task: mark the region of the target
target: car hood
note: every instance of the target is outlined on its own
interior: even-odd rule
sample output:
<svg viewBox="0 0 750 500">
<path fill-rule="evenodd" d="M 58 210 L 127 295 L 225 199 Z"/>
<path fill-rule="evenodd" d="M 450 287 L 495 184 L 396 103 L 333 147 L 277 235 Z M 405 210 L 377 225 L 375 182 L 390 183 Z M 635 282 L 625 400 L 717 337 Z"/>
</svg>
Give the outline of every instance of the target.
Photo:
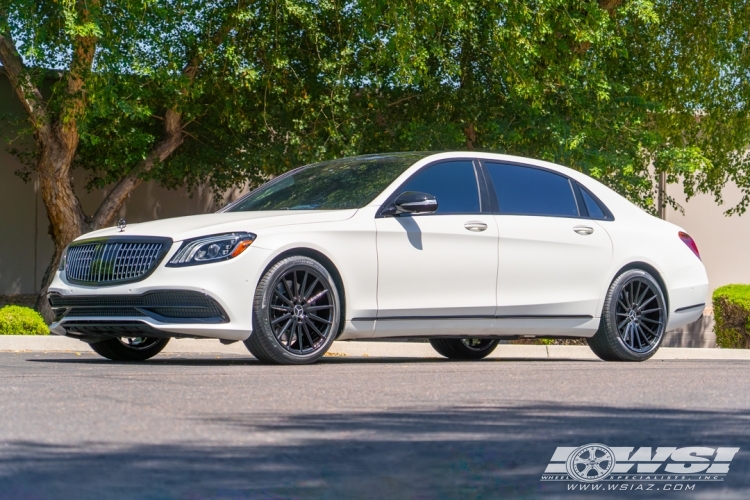
<svg viewBox="0 0 750 500">
<path fill-rule="evenodd" d="M 82 235 L 76 241 L 99 237 L 114 236 L 152 236 L 171 237 L 175 242 L 205 235 L 239 231 L 246 231 L 256 233 L 264 228 L 322 222 L 330 222 L 349 219 L 356 213 L 357 209 L 324 211 L 320 210 L 236 212 L 208 214 L 165 219 L 144 223 L 128 224 L 122 232 L 116 227 L 107 228 Z"/>
</svg>

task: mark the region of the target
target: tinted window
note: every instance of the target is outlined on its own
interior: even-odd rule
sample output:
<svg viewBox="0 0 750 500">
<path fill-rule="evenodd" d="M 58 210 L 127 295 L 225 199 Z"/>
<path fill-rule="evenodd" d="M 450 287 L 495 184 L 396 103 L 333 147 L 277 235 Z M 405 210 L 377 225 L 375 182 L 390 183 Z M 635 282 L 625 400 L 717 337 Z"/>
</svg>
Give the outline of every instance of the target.
<svg viewBox="0 0 750 500">
<path fill-rule="evenodd" d="M 581 188 L 580 190 L 586 207 L 590 218 L 595 219 L 601 220 L 606 219 L 606 215 L 601 207 L 591 196 L 585 189 Z"/>
<path fill-rule="evenodd" d="M 428 167 L 420 171 L 401 188 L 399 192 L 408 191 L 416 191 L 434 195 L 438 202 L 438 209 L 435 213 L 480 213 L 480 208 L 478 186 L 472 161 L 453 161 L 439 163 Z"/>
<path fill-rule="evenodd" d="M 238 201 L 227 209 L 228 212 L 274 210 L 328 210 L 361 208 L 369 203 L 409 167 L 426 155 L 418 153 L 406 153 L 402 154 L 363 156 L 323 162 L 303 167 L 289 174 L 278 177 Z"/>
<path fill-rule="evenodd" d="M 527 215 L 564 216 L 577 217 L 579 214 L 573 190 L 569 180 L 565 177 L 552 172 L 540 169 L 506 164 L 492 163 L 487 163 L 487 168 L 496 192 L 501 213 Z"/>
</svg>

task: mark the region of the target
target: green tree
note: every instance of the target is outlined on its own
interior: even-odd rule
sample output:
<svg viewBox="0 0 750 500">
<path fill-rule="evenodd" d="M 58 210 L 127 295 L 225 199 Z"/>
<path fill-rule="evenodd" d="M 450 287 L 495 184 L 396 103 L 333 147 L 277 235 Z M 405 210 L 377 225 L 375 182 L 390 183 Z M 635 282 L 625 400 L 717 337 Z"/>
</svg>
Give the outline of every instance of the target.
<svg viewBox="0 0 750 500">
<path fill-rule="evenodd" d="M 68 0 L 43 2 L 29 1 L 0 1 L 0 61 L 26 111 L 36 147 L 32 154 L 22 153 L 30 172 L 38 177 L 56 251 L 45 275 L 37 307 L 50 317 L 45 295 L 65 246 L 81 234 L 110 225 L 129 194 L 145 179 L 154 179 L 171 188 L 210 180 L 217 189 L 264 179 L 291 167 L 298 159 L 319 156 L 322 150 L 300 139 L 301 122 L 316 136 L 329 124 L 318 116 L 311 125 L 304 118 L 314 106 L 310 92 L 323 92 L 322 102 L 333 98 L 324 75 L 333 73 L 341 44 L 332 44 L 326 32 L 339 33 L 338 18 L 343 6 L 289 1 L 248 2 L 241 0 L 201 2 L 175 0 L 145 1 Z M 88 171 L 87 188 L 110 186 L 107 196 L 93 214 L 85 214 L 72 186 L 72 172 L 76 168 Z"/>
<path fill-rule="evenodd" d="M 362 86 L 352 104 L 360 107 L 362 120 L 357 129 L 364 152 L 389 149 L 476 149 L 530 156 L 558 162 L 592 175 L 648 210 L 656 210 L 656 176 L 663 171 L 669 183 L 682 183 L 688 196 L 707 191 L 721 201 L 721 189 L 731 180 L 743 189 L 743 200 L 729 211 L 743 212 L 748 204 L 750 158 L 745 152 L 750 140 L 750 76 L 750 3 L 732 0 L 556 1 L 521 2 L 480 0 L 471 2 L 370 2 L 363 9 L 370 57 L 354 66 L 362 71 Z"/>
<path fill-rule="evenodd" d="M 722 202 L 721 190 L 729 182 L 735 183 L 744 194 L 737 205 L 728 209 L 727 214 L 744 213 L 750 201 L 750 160 L 747 149 L 750 144 L 750 3 L 746 0 L 691 0 L 684 2 L 662 0 L 656 3 L 656 12 L 659 22 L 650 24 L 633 23 L 627 42 L 630 63 L 623 79 L 633 94 L 644 96 L 657 105 L 655 112 L 649 115 L 648 129 L 654 132 L 652 141 L 644 143 L 657 171 L 665 172 L 669 182 L 682 182 L 685 192 L 690 196 L 698 192 L 712 193 L 718 202 Z"/>
</svg>

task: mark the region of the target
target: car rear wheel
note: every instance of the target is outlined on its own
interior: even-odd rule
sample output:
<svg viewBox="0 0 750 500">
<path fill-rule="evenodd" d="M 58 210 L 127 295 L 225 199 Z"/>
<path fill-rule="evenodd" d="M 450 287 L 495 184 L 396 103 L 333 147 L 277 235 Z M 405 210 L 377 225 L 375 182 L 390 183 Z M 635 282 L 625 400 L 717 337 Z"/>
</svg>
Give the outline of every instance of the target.
<svg viewBox="0 0 750 500">
<path fill-rule="evenodd" d="M 306 364 L 315 362 L 327 352 L 339 331 L 341 310 L 339 295 L 335 282 L 326 268 L 318 262 L 306 256 L 292 256 L 279 261 L 267 271 L 257 287 L 253 305 L 253 332 L 245 343 L 250 352 L 261 362 L 280 364 Z"/>
<path fill-rule="evenodd" d="M 484 358 L 494 351 L 500 341 L 489 339 L 448 339 L 434 338 L 429 340 L 433 348 L 440 354 L 450 359 L 459 360 L 478 360 Z"/>
<path fill-rule="evenodd" d="M 120 337 L 90 344 L 91 348 L 100 355 L 111 360 L 118 361 L 143 361 L 149 359 L 162 351 L 169 341 L 169 338 L 137 337 Z"/>
<path fill-rule="evenodd" d="M 663 338 L 668 316 L 665 298 L 658 282 L 647 272 L 635 269 L 624 272 L 613 281 L 605 299 L 600 326 L 595 335 L 587 340 L 590 347 L 597 356 L 606 361 L 643 361 L 652 357 L 658 349 Z"/>
</svg>

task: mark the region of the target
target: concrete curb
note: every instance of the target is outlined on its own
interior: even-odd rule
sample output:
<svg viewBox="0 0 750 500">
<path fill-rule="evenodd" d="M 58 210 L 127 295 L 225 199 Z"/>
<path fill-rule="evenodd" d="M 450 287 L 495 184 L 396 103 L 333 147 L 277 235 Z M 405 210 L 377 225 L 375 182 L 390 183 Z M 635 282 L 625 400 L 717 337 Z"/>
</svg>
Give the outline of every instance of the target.
<svg viewBox="0 0 750 500">
<path fill-rule="evenodd" d="M 426 343 L 394 342 L 360 342 L 335 342 L 327 356 L 356 357 L 423 358 L 442 358 Z M 572 346 L 518 345 L 502 344 L 488 357 L 493 358 L 520 359 L 556 359 L 599 360 L 587 346 Z M 92 352 L 85 343 L 73 339 L 51 335 L 49 336 L 0 336 L 0 352 Z M 251 356 L 242 342 L 224 345 L 217 340 L 173 339 L 163 352 L 167 354 L 202 354 Z M 654 360 L 707 359 L 750 360 L 750 350 L 707 348 L 661 348 L 654 357 Z"/>
</svg>

